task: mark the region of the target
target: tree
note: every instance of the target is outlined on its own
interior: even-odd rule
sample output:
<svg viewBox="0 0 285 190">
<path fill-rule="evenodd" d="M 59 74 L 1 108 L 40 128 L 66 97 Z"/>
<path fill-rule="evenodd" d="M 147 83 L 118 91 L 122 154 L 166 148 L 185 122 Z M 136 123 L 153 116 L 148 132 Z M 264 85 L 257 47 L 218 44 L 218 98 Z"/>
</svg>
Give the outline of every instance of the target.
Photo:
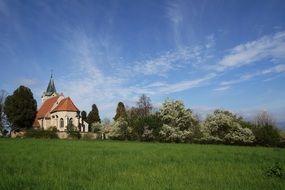
<svg viewBox="0 0 285 190">
<path fill-rule="evenodd" d="M 124 104 L 121 102 L 119 102 L 116 110 L 116 114 L 114 118 L 113 118 L 116 122 L 119 118 L 123 119 L 126 119 L 127 117 L 126 110 Z"/>
<path fill-rule="evenodd" d="M 137 110 L 139 114 L 139 115 L 144 116 L 145 116 L 151 113 L 151 111 L 153 107 L 151 103 L 151 101 L 149 97 L 148 97 L 144 94 L 142 94 L 142 95 L 139 99 L 137 103 Z"/>
<path fill-rule="evenodd" d="M 13 129 L 28 128 L 32 127 L 32 125 L 36 116 L 37 110 L 37 105 L 36 101 L 33 96 L 33 94 L 30 89 L 24 86 L 20 86 L 20 87 L 16 89 L 13 93 L 13 95 L 8 96 L 6 99 L 4 107 L 4 111 L 6 114 L 9 121 L 12 125 Z"/>
<path fill-rule="evenodd" d="M 91 130 L 90 131 L 94 133 L 102 132 L 103 130 L 103 125 L 102 124 L 98 122 L 95 122 L 91 124 L 90 127 Z"/>
<path fill-rule="evenodd" d="M 234 114 L 228 111 L 217 109 L 219 110 L 215 110 L 213 114 L 209 114 L 206 119 L 203 125 L 204 140 L 205 139 L 211 141 L 228 143 L 231 144 L 246 144 L 253 143 L 255 139 L 255 138 L 252 132 L 249 128 L 243 128 L 241 124 L 242 118 L 238 117 Z"/>
<path fill-rule="evenodd" d="M 121 117 L 118 118 L 118 119 L 111 124 L 109 131 L 109 136 L 111 139 L 126 140 L 131 139 L 132 128 L 129 127 L 128 122 Z"/>
<path fill-rule="evenodd" d="M 254 122 L 256 124 L 254 125 L 263 126 L 269 125 L 274 126 L 276 125 L 274 120 L 272 116 L 267 112 L 265 111 L 263 111 L 259 113 L 255 116 Z"/>
<path fill-rule="evenodd" d="M 85 123 L 83 122 L 87 120 L 87 115 L 86 111 L 82 110 L 84 111 L 81 111 L 81 115 L 82 123 L 81 124 L 83 125 Z"/>
<path fill-rule="evenodd" d="M 256 117 L 255 118 L 255 125 L 253 128 L 253 132 L 256 138 L 256 142 L 261 145 L 270 146 L 275 146 L 279 145 L 280 141 L 281 141 L 281 137 L 277 128 L 275 124 L 274 120 L 271 115 L 264 111 L 259 113 L 258 113 Z"/>
<path fill-rule="evenodd" d="M 101 123 L 101 120 L 99 114 L 98 108 L 97 108 L 96 104 L 93 104 L 92 106 L 92 110 L 90 111 L 87 117 L 87 122 L 90 126 L 91 124 L 96 122 Z"/>
<path fill-rule="evenodd" d="M 3 124 L 4 116 L 3 110 L 5 109 L 3 109 L 4 107 L 4 103 L 8 93 L 4 90 L 0 90 L 0 135 L 3 131 L 3 126 L 4 128 Z"/>
<path fill-rule="evenodd" d="M 196 131 L 195 128 L 198 124 L 198 123 L 193 116 L 192 111 L 191 109 L 186 109 L 183 103 L 183 102 L 176 100 L 177 101 L 171 100 L 166 100 L 163 104 L 163 105 L 159 112 L 163 125 L 160 132 L 159 133 L 163 141 L 176 142 L 187 142 L 193 140 L 194 135 L 195 136 L 194 132 Z"/>
</svg>

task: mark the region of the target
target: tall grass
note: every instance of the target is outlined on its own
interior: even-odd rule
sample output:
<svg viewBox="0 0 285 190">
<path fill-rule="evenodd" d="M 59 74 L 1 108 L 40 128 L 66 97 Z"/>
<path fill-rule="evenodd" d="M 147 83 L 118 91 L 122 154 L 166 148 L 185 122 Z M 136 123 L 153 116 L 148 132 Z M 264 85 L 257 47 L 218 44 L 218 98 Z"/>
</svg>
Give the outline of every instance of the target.
<svg viewBox="0 0 285 190">
<path fill-rule="evenodd" d="M 285 169 L 285 150 L 274 148 L 229 146 L 219 145 L 176 144 L 142 143 L 130 142 L 98 141 L 59 140 L 27 139 L 0 139 L 0 189 L 204 189 L 284 189 L 285 185 L 285 178 L 267 177 L 263 172 L 277 162 Z"/>
</svg>

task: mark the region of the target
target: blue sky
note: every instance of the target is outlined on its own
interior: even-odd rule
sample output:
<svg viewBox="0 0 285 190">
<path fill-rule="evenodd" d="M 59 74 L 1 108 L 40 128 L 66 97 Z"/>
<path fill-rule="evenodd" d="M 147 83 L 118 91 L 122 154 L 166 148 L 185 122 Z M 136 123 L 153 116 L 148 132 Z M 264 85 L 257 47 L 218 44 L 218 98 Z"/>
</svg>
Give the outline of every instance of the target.
<svg viewBox="0 0 285 190">
<path fill-rule="evenodd" d="M 5 89 L 10 93 L 21 84 L 31 88 L 40 106 L 40 97 L 47 86 L 51 68 L 53 71 L 57 90 L 72 98 L 79 108 L 90 111 L 92 103 L 97 104 L 102 118 L 107 117 L 112 118 L 118 101 L 122 101 L 131 107 L 142 93 L 149 95 L 154 105 L 159 106 L 167 98 L 183 100 L 187 107 L 194 109 L 198 114 L 204 114 L 216 108 L 228 109 L 246 117 L 252 117 L 257 111 L 266 110 L 273 114 L 277 121 L 285 121 L 285 2 L 274 0 L 239 0 L 235 1 L 227 0 L 184 0 L 175 1 L 147 0 L 81 1 L 71 0 L 66 1 L 52 0 L 43 1 L 27 0 L 0 0 L 0 89 Z"/>
</svg>

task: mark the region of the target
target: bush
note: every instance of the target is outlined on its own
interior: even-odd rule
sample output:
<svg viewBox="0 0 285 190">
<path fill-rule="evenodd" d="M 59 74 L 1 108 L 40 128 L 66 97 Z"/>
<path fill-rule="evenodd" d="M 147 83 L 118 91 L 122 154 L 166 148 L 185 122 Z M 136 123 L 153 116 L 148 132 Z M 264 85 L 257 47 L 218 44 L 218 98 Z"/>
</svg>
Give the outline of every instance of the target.
<svg viewBox="0 0 285 190">
<path fill-rule="evenodd" d="M 90 125 L 90 128 L 91 132 L 95 133 L 102 132 L 103 128 L 103 125 L 101 123 L 97 122 L 93 123 Z"/>
<path fill-rule="evenodd" d="M 252 133 L 251 129 L 247 128 L 243 128 L 241 124 L 239 123 L 242 123 L 242 118 L 239 118 L 235 115 L 228 111 L 220 110 L 215 110 L 213 114 L 208 115 L 204 123 L 202 128 L 203 136 L 204 136 L 203 141 L 208 141 L 213 142 L 217 141 L 218 142 L 222 141 L 223 143 L 232 144 L 251 144 L 254 142 L 255 138 L 254 134 Z M 246 126 L 245 124 L 244 127 Z"/>
<path fill-rule="evenodd" d="M 144 129 L 143 133 L 141 137 L 141 140 L 144 141 L 151 141 L 155 140 L 155 135 L 154 137 L 153 129 L 151 129 L 147 126 L 145 126 Z"/>
<path fill-rule="evenodd" d="M 225 135 L 224 139 L 226 143 L 231 144 L 252 144 L 254 142 L 255 138 L 255 137 L 250 129 L 246 128 L 236 127 L 238 128 L 233 128 L 229 133 Z"/>
<path fill-rule="evenodd" d="M 175 143 L 184 142 L 190 142 L 193 138 L 193 132 L 189 130 L 179 130 L 179 128 L 173 127 L 165 124 L 164 123 L 160 132 L 159 132 L 161 139 L 161 141 L 166 142 L 177 142 Z"/>
<path fill-rule="evenodd" d="M 163 124 L 163 125 L 159 133 L 161 142 L 162 141 L 169 142 L 190 142 L 194 140 L 194 136 L 197 134 L 198 135 L 196 127 L 198 126 L 198 121 L 193 117 L 192 110 L 188 109 L 186 109 L 182 101 L 170 101 L 168 100 L 164 102 L 162 107 L 159 112 L 160 117 Z"/>
<path fill-rule="evenodd" d="M 159 131 L 161 130 L 162 124 L 160 117 L 158 114 L 159 113 L 154 113 L 146 115 L 142 115 L 142 116 L 135 112 L 129 113 L 133 110 L 129 111 L 128 109 L 128 123 L 129 125 L 132 130 L 132 134 L 131 135 L 132 139 L 140 140 L 144 141 L 148 141 L 158 139 L 159 135 Z"/>
<path fill-rule="evenodd" d="M 281 167 L 280 164 L 281 163 L 276 162 L 275 164 L 265 171 L 265 175 L 269 177 L 277 177 L 281 178 L 283 176 L 283 172 Z"/>
<path fill-rule="evenodd" d="M 80 133 L 76 128 L 74 125 L 70 124 L 67 126 L 67 129 L 68 137 L 74 139 L 80 139 L 81 138 L 81 134 Z"/>
<path fill-rule="evenodd" d="M 29 129 L 31 130 L 27 130 L 25 134 L 25 137 L 32 138 L 38 138 L 53 139 L 58 139 L 58 136 L 55 130 L 41 130 Z"/>
<path fill-rule="evenodd" d="M 253 131 L 254 134 L 256 138 L 256 143 L 260 145 L 267 146 L 276 146 L 280 145 L 281 141 L 281 137 L 277 128 L 272 125 L 267 124 L 263 126 L 262 125 L 258 125 L 254 126 Z"/>
<path fill-rule="evenodd" d="M 109 134 L 110 139 L 125 140 L 131 139 L 131 136 L 132 130 L 129 126 L 127 121 L 126 121 L 122 118 L 120 118 L 112 124 L 110 125 Z"/>
</svg>

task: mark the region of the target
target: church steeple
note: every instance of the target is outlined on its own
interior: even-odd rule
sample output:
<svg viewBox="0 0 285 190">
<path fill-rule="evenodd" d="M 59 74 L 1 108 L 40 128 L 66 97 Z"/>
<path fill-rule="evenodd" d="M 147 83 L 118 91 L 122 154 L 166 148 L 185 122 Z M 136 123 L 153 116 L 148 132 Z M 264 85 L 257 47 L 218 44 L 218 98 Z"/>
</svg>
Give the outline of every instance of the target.
<svg viewBox="0 0 285 190">
<path fill-rule="evenodd" d="M 53 74 L 51 72 L 51 76 L 48 84 L 47 90 L 43 93 L 42 99 L 42 103 L 43 102 L 48 99 L 50 98 L 58 95 L 56 91 L 56 90 L 53 78 Z"/>
<path fill-rule="evenodd" d="M 53 78 L 53 74 L 51 72 L 51 75 L 49 83 L 47 89 L 45 93 L 45 95 L 49 96 L 53 94 L 54 93 L 56 93 L 56 90 Z"/>
</svg>

